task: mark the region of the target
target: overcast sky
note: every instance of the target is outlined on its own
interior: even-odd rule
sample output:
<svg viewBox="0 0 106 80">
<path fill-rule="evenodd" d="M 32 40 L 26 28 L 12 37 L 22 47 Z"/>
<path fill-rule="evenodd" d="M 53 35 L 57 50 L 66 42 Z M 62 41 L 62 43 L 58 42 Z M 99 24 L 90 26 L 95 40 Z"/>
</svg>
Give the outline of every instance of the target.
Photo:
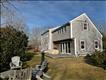
<svg viewBox="0 0 106 80">
<path fill-rule="evenodd" d="M 28 28 L 30 28 L 38 26 L 56 26 L 61 25 L 69 21 L 83 13 L 85 13 L 90 17 L 92 21 L 98 25 L 106 25 L 106 1 L 23 1 L 21 2 L 13 1 L 11 2 L 15 5 L 18 10 L 20 14 L 20 15 L 24 16 L 26 24 L 30 27 Z"/>
</svg>

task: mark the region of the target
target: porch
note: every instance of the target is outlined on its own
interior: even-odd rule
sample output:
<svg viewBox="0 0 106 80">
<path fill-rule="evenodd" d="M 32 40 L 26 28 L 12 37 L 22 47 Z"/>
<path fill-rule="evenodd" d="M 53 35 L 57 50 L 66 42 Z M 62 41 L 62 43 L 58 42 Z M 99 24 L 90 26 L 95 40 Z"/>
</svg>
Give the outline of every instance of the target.
<svg viewBox="0 0 106 80">
<path fill-rule="evenodd" d="M 59 54 L 63 54 L 74 55 L 75 51 L 74 50 L 74 40 L 72 39 L 67 39 L 65 40 L 61 40 L 53 42 L 54 48 L 55 49 L 59 50 Z"/>
</svg>

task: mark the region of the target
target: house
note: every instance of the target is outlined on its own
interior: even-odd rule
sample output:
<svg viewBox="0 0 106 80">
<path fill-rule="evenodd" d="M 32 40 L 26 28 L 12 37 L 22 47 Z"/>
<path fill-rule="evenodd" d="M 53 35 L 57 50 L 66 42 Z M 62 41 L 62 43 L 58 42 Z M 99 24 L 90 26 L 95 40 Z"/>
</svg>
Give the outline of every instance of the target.
<svg viewBox="0 0 106 80">
<path fill-rule="evenodd" d="M 59 26 L 55 28 L 49 29 L 45 32 L 41 34 L 41 49 L 44 50 L 48 50 L 55 49 L 59 50 L 59 54 L 69 54 L 77 56 L 79 55 L 83 56 L 91 53 L 95 51 L 96 50 L 100 50 L 101 52 L 103 48 L 102 47 L 102 37 L 103 37 L 101 33 L 98 30 L 94 24 L 87 15 L 88 14 L 84 13 L 70 21 L 65 24 L 61 26 Z"/>
</svg>

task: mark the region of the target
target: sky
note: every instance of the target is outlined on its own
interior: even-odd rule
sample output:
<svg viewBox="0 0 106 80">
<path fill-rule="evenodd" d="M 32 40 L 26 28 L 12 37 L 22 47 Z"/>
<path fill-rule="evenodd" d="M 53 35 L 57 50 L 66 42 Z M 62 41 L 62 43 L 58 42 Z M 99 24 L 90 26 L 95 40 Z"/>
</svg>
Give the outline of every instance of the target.
<svg viewBox="0 0 106 80">
<path fill-rule="evenodd" d="M 95 24 L 100 25 L 106 25 L 106 1 L 21 1 L 19 2 L 15 1 L 11 1 L 15 6 L 18 9 L 18 13 L 23 16 L 25 22 L 28 26 L 30 29 L 34 27 L 40 27 L 49 26 L 53 27 L 61 25 L 66 23 L 76 17 L 83 13 L 86 13 L 91 19 Z"/>
</svg>

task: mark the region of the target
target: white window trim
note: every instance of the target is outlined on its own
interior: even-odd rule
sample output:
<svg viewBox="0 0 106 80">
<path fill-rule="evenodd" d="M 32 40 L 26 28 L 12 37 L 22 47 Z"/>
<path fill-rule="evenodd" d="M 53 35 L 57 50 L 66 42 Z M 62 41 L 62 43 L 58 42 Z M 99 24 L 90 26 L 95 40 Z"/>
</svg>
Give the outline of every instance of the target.
<svg viewBox="0 0 106 80">
<path fill-rule="evenodd" d="M 99 50 L 99 41 L 98 40 L 94 40 L 94 48 L 97 50 Z M 95 48 L 95 42 L 98 42 L 98 48 Z"/>
<path fill-rule="evenodd" d="M 85 50 L 86 48 L 85 40 L 84 40 L 80 40 L 80 50 Z M 84 49 L 81 48 L 81 42 L 83 41 L 84 43 Z"/>
<path fill-rule="evenodd" d="M 84 31 L 88 31 L 88 24 L 89 23 L 85 22 L 83 24 L 83 29 Z M 84 29 L 84 24 L 87 24 L 87 29 Z"/>
</svg>

